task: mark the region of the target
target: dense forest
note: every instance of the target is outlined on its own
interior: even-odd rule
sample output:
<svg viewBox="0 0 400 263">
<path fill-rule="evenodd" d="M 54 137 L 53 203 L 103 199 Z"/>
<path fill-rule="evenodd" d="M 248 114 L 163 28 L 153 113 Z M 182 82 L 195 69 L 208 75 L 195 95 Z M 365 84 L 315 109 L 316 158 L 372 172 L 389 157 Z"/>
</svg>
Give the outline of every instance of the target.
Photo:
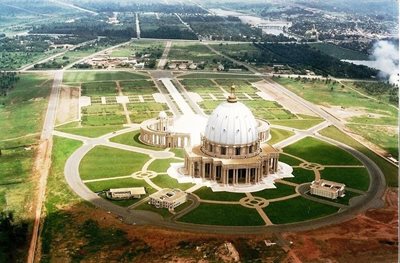
<svg viewBox="0 0 400 263">
<path fill-rule="evenodd" d="M 375 77 L 377 75 L 378 71 L 362 65 L 356 65 L 349 63 L 340 61 L 340 60 L 325 54 L 319 51 L 314 49 L 308 45 L 292 44 L 277 44 L 255 43 L 255 46 L 261 50 L 261 54 L 258 58 L 258 63 L 273 64 L 286 64 L 296 69 L 303 70 L 313 70 L 316 74 L 326 76 L 330 75 L 335 77 L 344 78 L 350 78 L 367 79 Z"/>
<path fill-rule="evenodd" d="M 390 103 L 391 103 L 397 106 L 399 101 L 398 87 L 389 83 L 381 82 L 356 82 L 355 85 L 358 88 L 363 90 L 364 91 L 368 94 L 380 97 L 387 97 Z"/>
<path fill-rule="evenodd" d="M 9 90 L 10 90 L 15 87 L 15 85 L 18 81 L 19 80 L 19 76 L 14 72 L 0 72 L 0 96 L 6 96 Z"/>
</svg>

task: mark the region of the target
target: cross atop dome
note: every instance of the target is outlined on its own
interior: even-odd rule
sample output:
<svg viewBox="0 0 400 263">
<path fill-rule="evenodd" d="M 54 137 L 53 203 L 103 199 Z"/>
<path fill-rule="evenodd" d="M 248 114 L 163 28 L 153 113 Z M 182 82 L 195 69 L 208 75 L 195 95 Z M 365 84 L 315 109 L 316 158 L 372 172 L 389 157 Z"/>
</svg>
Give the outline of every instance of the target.
<svg viewBox="0 0 400 263">
<path fill-rule="evenodd" d="M 235 94 L 236 92 L 236 90 L 235 85 L 232 85 L 231 88 L 231 94 L 228 96 L 227 101 L 230 103 L 235 103 L 237 102 L 237 98 Z"/>
</svg>

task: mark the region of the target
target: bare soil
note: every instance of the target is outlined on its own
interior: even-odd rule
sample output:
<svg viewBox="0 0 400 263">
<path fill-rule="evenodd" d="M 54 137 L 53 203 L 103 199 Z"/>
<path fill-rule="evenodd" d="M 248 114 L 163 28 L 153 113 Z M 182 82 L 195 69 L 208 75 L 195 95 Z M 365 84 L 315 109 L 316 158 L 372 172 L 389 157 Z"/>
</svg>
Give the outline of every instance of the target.
<svg viewBox="0 0 400 263">
<path fill-rule="evenodd" d="M 56 119 L 56 124 L 60 124 L 72 121 L 78 119 L 79 103 L 79 97 L 80 91 L 79 87 L 62 86 L 60 93 Z"/>
</svg>

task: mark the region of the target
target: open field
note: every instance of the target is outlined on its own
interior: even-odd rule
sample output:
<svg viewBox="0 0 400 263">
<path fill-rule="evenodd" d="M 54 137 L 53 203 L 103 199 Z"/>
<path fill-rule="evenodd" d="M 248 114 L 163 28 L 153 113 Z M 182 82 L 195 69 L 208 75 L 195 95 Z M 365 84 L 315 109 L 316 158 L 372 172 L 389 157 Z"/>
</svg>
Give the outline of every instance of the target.
<svg viewBox="0 0 400 263">
<path fill-rule="evenodd" d="M 338 212 L 338 208 L 331 206 L 308 200 L 302 197 L 296 197 L 283 201 L 270 203 L 267 207 L 263 209 L 271 221 L 275 224 L 281 224 L 290 223 L 308 220 L 324 216 Z"/>
<path fill-rule="evenodd" d="M 382 101 L 378 96 L 372 98 L 365 95 L 357 90 L 353 83 L 342 85 L 334 82 L 326 83 L 323 81 L 299 80 L 284 78 L 275 78 L 274 80 L 278 82 L 304 98 L 310 102 L 324 106 L 328 112 L 348 123 L 348 127 L 353 131 L 386 150 L 389 153 L 396 157 L 398 156 L 398 150 L 397 143 L 398 139 L 397 120 L 398 109 L 390 104 L 386 101 Z M 381 125 L 387 126 L 383 131 Z"/>
<path fill-rule="evenodd" d="M 92 71 L 78 71 L 74 72 L 70 71 L 64 73 L 63 82 L 66 83 L 70 82 L 74 83 L 85 82 L 104 81 L 127 80 L 144 79 L 149 78 L 144 75 L 131 72 L 121 71 L 112 72 Z"/>
<path fill-rule="evenodd" d="M 238 79 L 247 79 L 256 82 L 256 81 L 260 81 L 262 79 L 258 76 L 253 74 L 245 74 L 235 73 L 237 74 L 229 73 L 210 73 L 206 72 L 202 73 L 198 72 L 199 73 L 187 73 L 179 75 L 179 79 L 183 78 L 186 79 L 233 79 L 231 78 Z"/>
<path fill-rule="evenodd" d="M 181 162 L 173 158 L 169 158 L 171 159 L 164 159 L 154 160 L 150 165 L 148 168 L 148 170 L 154 171 L 158 173 L 165 173 L 170 166 L 170 164 L 175 162 Z"/>
<path fill-rule="evenodd" d="M 283 151 L 296 156 L 299 156 L 309 162 L 317 163 L 321 164 L 344 165 L 361 165 L 360 161 L 354 157 L 349 153 L 339 148 L 329 144 L 313 138 L 308 137 L 284 148 Z M 324 153 L 322 154 L 315 154 L 317 153 Z"/>
<path fill-rule="evenodd" d="M 228 225 L 232 226 L 249 225 L 263 225 L 265 224 L 255 209 L 248 208 L 238 205 L 230 205 L 208 204 L 200 204 L 198 208 L 179 218 L 179 221 L 184 222 L 201 224 L 216 225 Z"/>
<path fill-rule="evenodd" d="M 139 40 L 134 40 L 134 42 L 130 43 L 129 44 L 112 50 L 111 55 L 113 57 L 129 57 L 133 56 L 138 58 L 142 55 L 146 54 L 150 54 L 150 57 L 155 59 L 159 59 L 165 47 L 165 43 L 157 41 Z"/>
<path fill-rule="evenodd" d="M 289 131 L 275 128 L 271 128 L 270 132 L 271 136 L 271 139 L 267 143 L 273 145 L 274 144 L 284 140 L 294 135 L 294 132 Z"/>
<path fill-rule="evenodd" d="M 43 114 L 46 108 L 47 102 L 46 98 L 48 97 L 52 83 L 52 79 L 50 75 L 44 74 L 20 74 L 20 79 L 17 83 L 15 88 L 11 89 L 6 96 L 0 98 L 0 126 L 2 131 L 0 134 L 0 141 L 6 139 L 15 138 L 39 132 L 41 128 L 43 120 Z"/>
<path fill-rule="evenodd" d="M 377 164 L 382 171 L 385 177 L 387 185 L 395 188 L 398 184 L 398 168 L 387 161 L 380 157 L 357 141 L 338 130 L 336 127 L 331 126 L 319 132 L 322 135 L 331 138 L 346 144 L 356 149 L 364 154 Z"/>
<path fill-rule="evenodd" d="M 313 171 L 304 169 L 302 168 L 293 168 L 293 173 L 294 177 L 292 178 L 286 178 L 283 180 L 287 181 L 300 184 L 304 183 L 311 182 L 314 180 L 315 180 L 315 175 Z"/>
<path fill-rule="evenodd" d="M 149 158 L 147 155 L 132 152 L 101 146 L 97 146 L 88 153 L 83 159 L 80 165 L 80 175 L 83 180 L 114 177 L 122 176 L 126 176 L 140 170 L 144 164 Z M 135 162 L 131 161 L 135 159 Z"/>
</svg>

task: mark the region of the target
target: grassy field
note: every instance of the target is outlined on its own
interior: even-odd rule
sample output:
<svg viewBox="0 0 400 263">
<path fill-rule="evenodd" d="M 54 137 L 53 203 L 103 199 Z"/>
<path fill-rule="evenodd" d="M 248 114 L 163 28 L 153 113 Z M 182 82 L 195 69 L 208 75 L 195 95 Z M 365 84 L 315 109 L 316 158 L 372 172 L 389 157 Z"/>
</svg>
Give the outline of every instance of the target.
<svg viewBox="0 0 400 263">
<path fill-rule="evenodd" d="M 185 215 L 180 218 L 179 221 L 183 222 L 199 224 L 216 225 L 243 226 L 262 225 L 266 224 L 264 222 L 255 209 L 248 208 L 238 205 L 230 205 L 208 204 L 200 204 L 199 207 Z"/>
<path fill-rule="evenodd" d="M 75 83 L 83 82 L 104 81 L 127 80 L 145 79 L 149 78 L 146 75 L 123 71 L 110 72 L 94 71 L 80 71 L 74 72 L 70 71 L 64 73 L 63 82 L 66 83 L 70 82 Z"/>
<path fill-rule="evenodd" d="M 391 187 L 397 187 L 399 178 L 398 177 L 398 168 L 382 158 L 367 148 L 357 141 L 353 139 L 336 128 L 336 127 L 331 126 L 326 128 L 320 132 L 320 134 L 346 144 L 356 149 L 364 154 L 377 164 L 382 171 L 385 177 L 387 185 Z"/>
<path fill-rule="evenodd" d="M 245 74 L 219 73 L 187 73 L 182 75 L 181 76 L 180 74 L 179 79 L 185 78 L 183 79 L 248 79 L 248 80 L 256 82 L 256 81 L 260 81 L 262 79 L 260 77 L 252 74 Z"/>
<path fill-rule="evenodd" d="M 398 117 L 398 108 L 391 105 L 377 96 L 372 98 L 366 96 L 359 92 L 353 83 L 346 83 L 346 85 L 341 85 L 334 82 L 326 83 L 320 80 L 303 80 L 284 78 L 275 78 L 275 80 L 300 96 L 313 103 L 329 107 L 335 106 L 340 108 L 345 111 L 352 112 L 356 112 L 356 114 L 345 118 L 350 123 L 349 128 L 355 132 L 386 150 L 394 156 L 398 156 L 398 147 L 396 142 L 398 141 L 397 129 Z"/>
<path fill-rule="evenodd" d="M 163 149 L 156 147 L 151 146 L 144 144 L 139 140 L 140 132 L 141 131 L 133 131 L 135 132 L 130 132 L 119 135 L 111 138 L 110 141 L 122 144 L 134 146 L 142 148 L 144 148 L 159 151 L 163 150 Z"/>
<path fill-rule="evenodd" d="M 315 180 L 315 175 L 313 171 L 300 168 L 294 168 L 293 171 L 294 178 L 284 178 L 285 181 L 287 181 L 300 184 L 308 182 L 313 182 L 311 181 Z"/>
<path fill-rule="evenodd" d="M 294 132 L 289 131 L 275 128 L 272 128 L 270 131 L 271 135 L 271 139 L 267 142 L 272 145 L 279 142 L 284 140 L 294 135 Z"/>
<path fill-rule="evenodd" d="M 206 200 L 228 201 L 238 201 L 242 198 L 246 196 L 245 194 L 241 193 L 221 192 L 214 192 L 208 187 L 202 187 L 194 192 L 192 192 L 201 198 L 201 199 Z"/>
<path fill-rule="evenodd" d="M 284 154 L 286 153 L 281 153 L 279 156 L 279 161 L 283 162 L 292 166 L 296 166 L 300 164 L 301 162 L 301 161 L 297 159 L 287 155 Z"/>
<path fill-rule="evenodd" d="M 167 170 L 170 166 L 171 163 L 175 162 L 179 162 L 178 160 L 171 158 L 169 159 L 159 159 L 152 162 L 148 168 L 148 170 L 154 171 L 159 173 L 163 173 L 167 171 Z"/>
<path fill-rule="evenodd" d="M 310 162 L 322 164 L 341 165 L 361 165 L 361 162 L 349 153 L 339 148 L 329 144 L 310 137 L 308 137 L 284 148 L 283 151 L 293 155 L 298 156 Z M 324 153 L 322 154 L 315 154 L 317 153 Z"/>
<path fill-rule="evenodd" d="M 151 179 L 151 181 L 161 188 L 178 188 L 182 190 L 186 190 L 195 185 L 191 183 L 184 183 L 180 184 L 176 179 L 172 178 L 168 175 L 159 175 L 156 177 Z"/>
<path fill-rule="evenodd" d="M 369 60 L 369 55 L 356 51 L 341 47 L 333 44 L 327 43 L 311 43 L 309 45 L 318 50 L 326 54 L 339 59 L 354 60 Z"/>
<path fill-rule="evenodd" d="M 268 189 L 261 191 L 257 192 L 253 192 L 252 195 L 255 196 L 261 197 L 265 199 L 273 199 L 285 196 L 290 195 L 295 193 L 295 188 L 292 186 L 287 185 L 279 183 L 275 183 L 276 188 L 274 189 Z"/>
<path fill-rule="evenodd" d="M 113 50 L 111 54 L 112 57 L 128 57 L 132 56 L 136 57 L 140 57 L 140 54 L 144 53 L 145 54 L 150 54 L 153 56 L 151 57 L 159 58 L 163 51 L 165 47 L 165 43 L 164 42 L 143 40 L 144 41 L 139 40 L 135 40 L 134 43 L 131 43 L 127 45 L 114 49 Z"/>
<path fill-rule="evenodd" d="M 79 123 L 77 122 L 72 122 L 74 123 L 70 123 L 63 125 L 57 127 L 56 130 L 67 133 L 84 136 L 86 137 L 95 138 L 109 133 L 123 129 L 123 125 L 117 125 L 95 126 L 83 126 L 79 127 Z"/>
<path fill-rule="evenodd" d="M 296 197 L 283 201 L 277 202 L 273 202 L 263 209 L 271 221 L 275 224 L 282 224 L 291 223 L 308 220 L 332 214 L 337 212 L 338 208 L 331 206 L 312 201 L 301 197 Z"/>
<path fill-rule="evenodd" d="M 17 83 L 15 88 L 11 89 L 7 96 L 0 98 L 0 125 L 1 129 L 0 136 L 0 148 L 2 144 L 5 148 L 12 141 L 5 142 L 2 140 L 38 133 L 41 129 L 46 108 L 47 104 L 47 100 L 52 84 L 52 76 L 45 74 L 20 74 L 20 79 Z M 34 142 L 38 137 L 32 139 L 30 143 Z"/>
<path fill-rule="evenodd" d="M 352 188 L 364 191 L 368 190 L 370 182 L 368 171 L 364 168 L 326 168 L 321 171 L 321 177 L 324 179 L 346 184 L 346 186 Z"/>
<path fill-rule="evenodd" d="M 114 177 L 122 176 L 126 176 L 131 174 L 141 169 L 145 162 L 149 160 L 148 156 L 143 154 L 122 150 L 112 148 L 103 146 L 97 146 L 90 151 L 82 160 L 80 164 L 80 175 L 83 180 Z"/>
<path fill-rule="evenodd" d="M 280 125 L 290 127 L 297 129 L 304 130 L 308 129 L 316 125 L 317 125 L 323 121 L 323 119 L 317 119 L 313 118 L 311 119 L 299 119 L 279 120 L 270 120 L 271 124 Z"/>
<path fill-rule="evenodd" d="M 91 182 L 85 183 L 88 188 L 94 192 L 98 192 L 106 190 L 113 188 L 140 187 L 145 187 L 147 193 L 153 193 L 157 191 L 154 189 L 143 180 L 136 179 L 132 178 L 122 178 L 120 179 L 114 179 L 110 180 L 102 181 Z"/>
</svg>

